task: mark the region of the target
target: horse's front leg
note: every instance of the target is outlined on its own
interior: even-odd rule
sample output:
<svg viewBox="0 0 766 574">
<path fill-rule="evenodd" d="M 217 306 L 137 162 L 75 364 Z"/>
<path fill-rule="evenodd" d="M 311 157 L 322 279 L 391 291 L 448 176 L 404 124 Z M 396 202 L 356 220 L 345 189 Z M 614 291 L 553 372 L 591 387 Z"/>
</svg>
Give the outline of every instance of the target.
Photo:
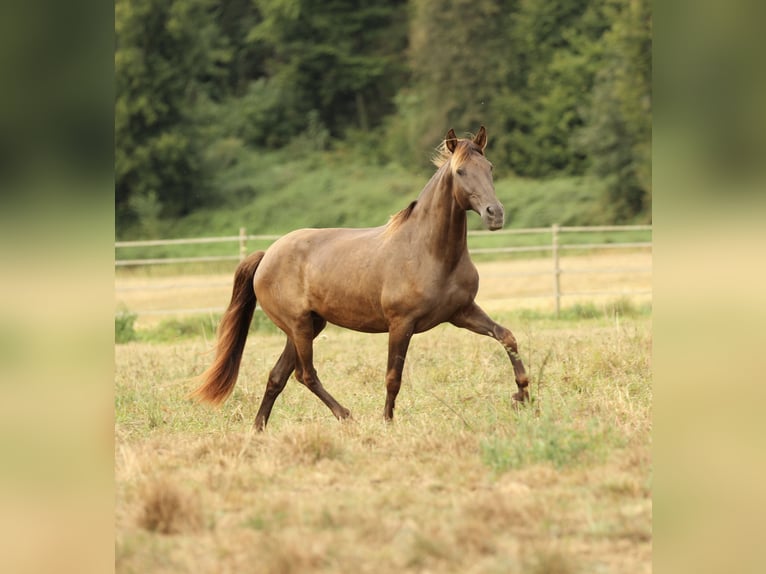
<svg viewBox="0 0 766 574">
<path fill-rule="evenodd" d="M 479 334 L 493 337 L 501 343 L 509 357 L 514 370 L 515 380 L 519 391 L 512 396 L 515 400 L 523 402 L 529 398 L 529 394 L 527 388 L 529 384 L 529 379 L 526 373 L 525 368 L 518 353 L 517 341 L 511 331 L 492 320 L 476 303 L 472 302 L 471 304 L 463 308 L 452 317 L 450 322 L 459 327 L 464 328 Z"/>
<path fill-rule="evenodd" d="M 384 418 L 388 421 L 392 421 L 396 398 L 400 389 L 403 369 L 409 343 L 413 333 L 413 327 L 411 323 L 407 322 L 396 322 L 391 325 L 389 329 L 389 336 L 388 359 L 386 378 L 386 387 L 387 393 L 384 411 Z"/>
</svg>

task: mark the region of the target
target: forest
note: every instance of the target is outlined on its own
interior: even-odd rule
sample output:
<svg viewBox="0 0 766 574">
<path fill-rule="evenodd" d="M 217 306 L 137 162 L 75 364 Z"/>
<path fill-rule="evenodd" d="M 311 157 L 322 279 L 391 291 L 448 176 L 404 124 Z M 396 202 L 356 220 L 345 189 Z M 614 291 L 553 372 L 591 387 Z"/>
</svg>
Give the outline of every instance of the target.
<svg viewBox="0 0 766 574">
<path fill-rule="evenodd" d="M 425 183 L 430 172 L 429 154 L 451 126 L 461 135 L 486 125 L 497 184 L 534 186 L 539 201 L 558 202 L 577 224 L 651 222 L 652 18 L 649 0 L 115 0 L 115 213 L 117 238 L 173 234 L 168 224 L 191 218 L 199 223 L 216 210 L 234 211 L 273 196 L 290 183 L 290 170 L 321 171 L 332 181 L 333 166 L 353 164 L 359 168 L 349 177 L 364 187 L 364 174 L 396 173 L 400 181 Z M 373 192 L 391 194 L 397 184 L 379 183 Z M 575 209 L 565 205 L 569 197 L 583 205 Z M 590 189 L 586 199 L 569 189 Z M 526 223 L 548 224 L 528 216 Z M 305 225 L 326 224 L 307 219 Z"/>
</svg>

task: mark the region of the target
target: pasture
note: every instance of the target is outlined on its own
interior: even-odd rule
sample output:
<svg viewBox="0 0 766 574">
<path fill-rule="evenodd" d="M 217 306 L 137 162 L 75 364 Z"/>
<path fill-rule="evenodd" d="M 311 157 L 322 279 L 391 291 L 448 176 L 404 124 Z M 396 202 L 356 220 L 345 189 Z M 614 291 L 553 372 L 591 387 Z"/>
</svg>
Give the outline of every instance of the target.
<svg viewBox="0 0 766 574">
<path fill-rule="evenodd" d="M 118 269 L 115 283 L 118 290 L 116 298 L 116 306 L 132 310 L 150 310 L 217 307 L 223 310 L 230 298 L 233 273 L 236 263 L 225 262 L 225 272 L 214 265 L 197 266 L 183 274 L 171 266 L 164 266 Z M 562 299 L 562 306 L 571 306 L 578 303 L 600 305 L 618 297 L 617 291 L 651 291 L 651 273 L 629 271 L 633 269 L 652 269 L 652 252 L 644 250 L 604 250 L 567 255 L 561 259 L 562 266 L 561 287 L 563 292 L 604 291 L 616 292 L 613 297 L 567 296 Z M 554 307 L 552 265 L 550 257 L 506 257 L 502 259 L 475 262 L 480 274 L 479 291 L 476 300 L 487 311 L 491 313 L 514 309 L 530 309 L 549 313 Z M 167 316 L 140 313 L 136 321 L 137 328 L 154 327 Z M 631 301 L 639 306 L 652 300 L 650 295 L 631 296 Z M 584 268 L 605 271 L 600 273 L 580 273 Z"/>
<path fill-rule="evenodd" d="M 487 572 L 651 572 L 651 319 L 647 313 L 605 313 L 598 317 L 555 321 L 540 313 L 511 313 L 508 302 L 492 298 L 490 288 L 482 305 L 515 333 L 531 379 L 532 404 L 516 409 L 510 396 L 516 389 L 509 360 L 497 342 L 447 325 L 412 338 L 393 425 L 383 421 L 386 336 L 357 334 L 329 326 L 315 341 L 316 367 L 327 389 L 352 412 L 353 420 L 339 423 L 318 399 L 292 378 L 276 403 L 266 432 L 259 434 L 250 430 L 269 371 L 283 347 L 284 336 L 267 332 L 250 333 L 235 393 L 217 410 L 185 398 L 195 384 L 191 379 L 209 364 L 212 333 L 163 344 L 134 342 L 115 347 L 116 568 L 118 572 Z"/>
</svg>

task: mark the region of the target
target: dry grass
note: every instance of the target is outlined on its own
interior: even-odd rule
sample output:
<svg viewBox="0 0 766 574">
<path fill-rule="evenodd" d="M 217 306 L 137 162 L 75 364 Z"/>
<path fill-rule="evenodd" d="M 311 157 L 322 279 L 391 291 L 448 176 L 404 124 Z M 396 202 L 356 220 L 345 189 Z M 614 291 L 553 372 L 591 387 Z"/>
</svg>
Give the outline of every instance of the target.
<svg viewBox="0 0 766 574">
<path fill-rule="evenodd" d="M 143 501 L 137 523 L 141 527 L 149 531 L 164 534 L 176 534 L 184 532 L 193 532 L 199 529 L 202 523 L 202 517 L 197 498 L 178 488 L 167 478 L 156 480 L 145 487 L 141 495 Z"/>
<path fill-rule="evenodd" d="M 116 304 L 134 310 L 189 308 L 224 308 L 230 297 L 234 263 L 231 271 L 225 274 L 193 274 L 177 276 L 152 275 L 152 269 L 145 271 L 119 271 L 116 280 L 117 293 Z M 485 309 L 493 311 L 517 308 L 553 310 L 553 297 L 540 297 L 541 294 L 551 294 L 553 286 L 551 257 L 537 259 L 519 259 L 477 263 L 481 279 L 477 300 Z M 565 292 L 598 291 L 651 291 L 651 274 L 631 271 L 600 273 L 573 273 L 585 269 L 650 269 L 652 265 L 652 253 L 637 251 L 633 252 L 597 252 L 586 255 L 567 255 L 560 260 L 564 272 L 561 277 L 561 289 Z M 143 327 L 155 324 L 162 319 L 160 315 L 139 316 L 137 327 Z M 590 297 L 573 296 L 563 299 L 566 305 L 591 299 Z M 651 300 L 649 296 L 638 296 L 635 301 Z M 518 276 L 530 273 L 546 273 L 542 275 Z"/>
<path fill-rule="evenodd" d="M 170 345 L 129 344 L 116 347 L 116 564 L 118 572 L 388 572 L 651 572 L 651 429 L 650 322 L 647 318 L 566 322 L 502 319 L 516 334 L 533 378 L 533 405 L 514 411 L 511 368 L 501 348 L 493 341 L 446 326 L 413 338 L 394 425 L 382 421 L 386 336 L 364 335 L 328 328 L 316 342 L 317 369 L 329 391 L 354 414 L 354 421 L 339 423 L 319 400 L 292 379 L 276 404 L 266 433 L 256 434 L 250 429 L 269 370 L 282 348 L 282 336 L 251 335 L 236 391 L 220 410 L 188 402 L 189 379 L 207 366 L 206 343 L 201 340 Z"/>
</svg>

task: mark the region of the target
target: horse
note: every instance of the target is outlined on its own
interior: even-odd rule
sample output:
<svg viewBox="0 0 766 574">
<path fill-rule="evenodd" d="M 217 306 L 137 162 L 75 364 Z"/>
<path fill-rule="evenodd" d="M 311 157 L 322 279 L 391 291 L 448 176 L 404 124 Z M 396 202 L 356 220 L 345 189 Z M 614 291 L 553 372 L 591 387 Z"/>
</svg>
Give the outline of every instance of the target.
<svg viewBox="0 0 766 574">
<path fill-rule="evenodd" d="M 322 384 L 314 367 L 313 341 L 328 323 L 363 333 L 388 333 L 388 358 L 385 378 L 386 396 L 383 418 L 392 422 L 410 338 L 445 322 L 499 340 L 509 357 L 518 389 L 512 398 L 522 404 L 529 398 L 528 379 L 513 332 L 493 321 L 475 302 L 480 278 L 467 250 L 467 210 L 477 212 L 487 230 L 498 230 L 504 225 L 504 208 L 495 195 L 491 165 L 484 153 L 488 142 L 484 125 L 473 138 L 458 138 L 451 128 L 433 160 L 437 169 L 414 202 L 390 218 L 386 225 L 372 228 L 299 229 L 282 236 L 265 251 L 254 252 L 237 265 L 231 299 L 219 325 L 215 360 L 201 376 L 202 384 L 192 393 L 197 399 L 220 405 L 233 391 L 256 304 L 287 336 L 285 347 L 270 374 L 253 426 L 260 431 L 265 428 L 276 400 L 294 371 L 296 379 L 314 393 L 339 420 L 350 418 L 350 411 L 333 398 Z"/>
</svg>

